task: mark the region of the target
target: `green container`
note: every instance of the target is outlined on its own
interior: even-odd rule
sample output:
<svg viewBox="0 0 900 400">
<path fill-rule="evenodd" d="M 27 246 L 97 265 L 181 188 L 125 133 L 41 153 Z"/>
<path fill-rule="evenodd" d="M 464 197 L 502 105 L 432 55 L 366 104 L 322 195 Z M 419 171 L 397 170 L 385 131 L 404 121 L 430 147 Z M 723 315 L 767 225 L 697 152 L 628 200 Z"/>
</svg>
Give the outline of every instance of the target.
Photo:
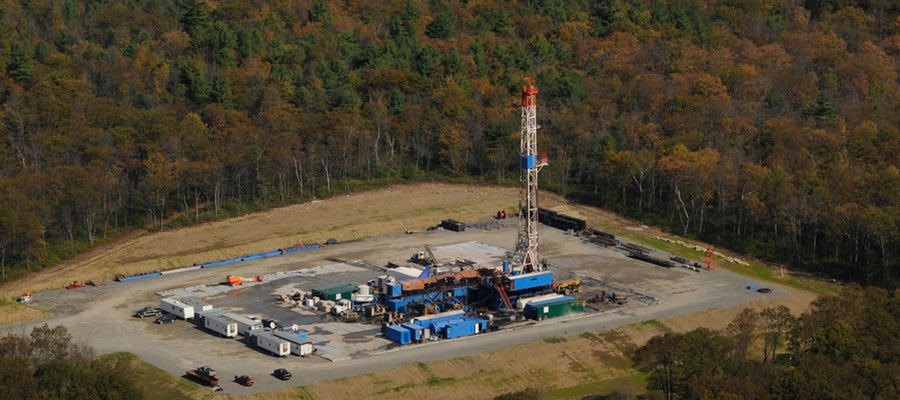
<svg viewBox="0 0 900 400">
<path fill-rule="evenodd" d="M 574 313 L 579 313 L 584 312 L 584 308 L 583 303 L 576 301 L 567 301 L 556 303 L 535 307 L 534 317 L 539 320 L 547 318 L 555 318 L 565 316 Z"/>
<path fill-rule="evenodd" d="M 338 284 L 327 286 L 319 287 L 312 290 L 314 296 L 320 297 L 320 299 L 336 301 L 344 299 L 350 300 L 351 296 L 357 289 L 355 286 L 344 284 Z"/>
</svg>

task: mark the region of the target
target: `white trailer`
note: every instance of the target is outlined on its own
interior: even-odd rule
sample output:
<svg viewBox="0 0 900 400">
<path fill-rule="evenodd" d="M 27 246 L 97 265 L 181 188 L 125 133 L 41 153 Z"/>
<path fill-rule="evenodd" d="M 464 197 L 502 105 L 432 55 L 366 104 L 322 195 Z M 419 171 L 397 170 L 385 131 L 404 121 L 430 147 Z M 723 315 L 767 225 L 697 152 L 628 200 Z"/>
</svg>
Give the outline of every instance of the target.
<svg viewBox="0 0 900 400">
<path fill-rule="evenodd" d="M 194 307 L 176 299 L 172 298 L 165 298 L 160 300 L 160 309 L 166 312 L 174 315 L 185 320 L 189 320 L 194 318 Z"/>
<path fill-rule="evenodd" d="M 291 343 L 284 339 L 274 336 L 271 332 L 263 330 L 258 331 L 251 332 L 252 341 L 255 341 L 256 346 L 270 352 L 275 356 L 284 357 L 291 353 Z"/>
<path fill-rule="evenodd" d="M 518 299 L 516 303 L 517 309 L 522 310 L 524 309 L 526 305 L 532 302 L 536 302 L 540 301 L 551 300 L 564 297 L 563 295 L 559 294 L 549 294 L 545 295 L 541 295 L 532 297 Z"/>
<path fill-rule="evenodd" d="M 312 354 L 314 349 L 312 341 L 309 341 L 305 334 L 295 333 L 297 332 L 275 331 L 273 333 L 275 336 L 290 342 L 290 347 L 291 353 L 301 356 Z"/>
<path fill-rule="evenodd" d="M 208 312 L 213 310 L 213 305 L 202 301 L 192 297 L 186 297 L 178 299 L 184 303 L 190 305 L 194 307 L 196 313 Z"/>
<path fill-rule="evenodd" d="M 222 316 L 227 318 L 236 323 L 238 327 L 238 333 L 246 337 L 253 331 L 264 329 L 263 328 L 261 321 L 248 319 L 249 318 L 231 313 L 222 314 Z"/>
<path fill-rule="evenodd" d="M 217 333 L 222 336 L 230 338 L 236 337 L 238 333 L 238 324 L 226 316 L 219 314 L 206 314 L 203 319 L 205 328 Z"/>
</svg>

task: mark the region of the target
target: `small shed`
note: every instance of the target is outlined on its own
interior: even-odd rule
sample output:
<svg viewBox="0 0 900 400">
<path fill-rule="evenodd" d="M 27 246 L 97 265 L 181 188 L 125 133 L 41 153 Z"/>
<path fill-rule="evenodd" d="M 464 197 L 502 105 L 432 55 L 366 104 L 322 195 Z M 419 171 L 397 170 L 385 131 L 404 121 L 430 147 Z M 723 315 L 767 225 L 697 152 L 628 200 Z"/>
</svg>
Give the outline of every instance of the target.
<svg viewBox="0 0 900 400">
<path fill-rule="evenodd" d="M 338 284 L 336 285 L 325 286 L 314 288 L 312 291 L 314 296 L 324 299 L 335 301 L 343 299 L 350 299 L 352 294 L 357 290 L 357 287 L 349 284 Z"/>
</svg>

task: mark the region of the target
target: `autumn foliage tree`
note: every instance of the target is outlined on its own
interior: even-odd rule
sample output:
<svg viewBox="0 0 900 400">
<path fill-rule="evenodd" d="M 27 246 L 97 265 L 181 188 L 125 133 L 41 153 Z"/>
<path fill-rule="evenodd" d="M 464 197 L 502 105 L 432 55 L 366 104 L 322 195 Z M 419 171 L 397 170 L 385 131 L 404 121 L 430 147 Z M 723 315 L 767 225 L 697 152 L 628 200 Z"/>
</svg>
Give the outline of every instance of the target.
<svg viewBox="0 0 900 400">
<path fill-rule="evenodd" d="M 654 337 L 633 352 L 633 362 L 637 368 L 649 374 L 649 389 L 660 392 L 666 399 L 701 399 L 708 398 L 751 399 L 896 398 L 900 392 L 898 340 L 894 330 L 900 323 L 900 292 L 871 287 L 864 289 L 851 286 L 838 295 L 823 296 L 813 302 L 810 310 L 796 317 L 783 305 L 759 310 L 747 309 L 738 314 L 722 333 L 701 328 L 685 333 L 668 333 Z"/>
<path fill-rule="evenodd" d="M 46 0 L 2 3 L 0 10 L 0 214 L 14 221 L 0 221 L 0 262 L 10 277 L 57 261 L 134 225 L 165 229 L 175 212 L 186 223 L 387 183 L 449 177 L 506 184 L 515 182 L 520 89 L 525 76 L 536 77 L 539 87 L 540 147 L 553 161 L 542 175 L 542 186 L 718 245 L 862 283 L 897 285 L 900 241 L 900 127 L 898 72 L 900 49 L 900 6 L 891 1 L 685 1 L 655 0 L 594 2 L 401 0 L 383 2 L 283 1 L 264 4 L 191 0 L 95 2 Z"/>
</svg>

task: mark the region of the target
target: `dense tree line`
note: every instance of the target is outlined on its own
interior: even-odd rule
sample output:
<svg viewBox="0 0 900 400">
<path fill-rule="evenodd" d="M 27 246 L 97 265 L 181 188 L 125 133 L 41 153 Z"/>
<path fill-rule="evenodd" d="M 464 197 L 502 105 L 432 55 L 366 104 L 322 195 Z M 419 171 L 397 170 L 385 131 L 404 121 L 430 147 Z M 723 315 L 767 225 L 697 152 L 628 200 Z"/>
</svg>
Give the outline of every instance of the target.
<svg viewBox="0 0 900 400">
<path fill-rule="evenodd" d="M 702 328 L 682 334 L 670 333 L 655 337 L 634 352 L 634 362 L 637 367 L 651 375 L 649 387 L 667 399 L 891 399 L 900 398 L 900 340 L 896 334 L 900 326 L 900 291 L 889 292 L 883 289 L 870 287 L 864 290 L 857 288 L 847 290 L 840 295 L 825 296 L 816 300 L 809 311 L 798 317 L 793 316 L 784 306 L 765 309 L 759 312 L 748 309 L 739 314 L 723 333 Z"/>
<path fill-rule="evenodd" d="M 160 228 L 173 213 L 198 221 L 247 204 L 279 204 L 348 190 L 361 182 L 415 181 L 428 177 L 469 177 L 510 184 L 517 176 L 518 92 L 525 76 L 535 76 L 539 85 L 540 146 L 552 160 L 542 179 L 545 186 L 729 247 L 857 281 L 887 285 L 897 281 L 900 205 L 900 92 L 897 73 L 900 54 L 900 5 L 890 0 L 769 0 L 505 1 L 497 0 L 289 1 L 119 0 L 0 0 L 0 262 L 4 274 L 54 262 L 66 244 L 89 244 L 120 229 L 150 222 Z"/>
<path fill-rule="evenodd" d="M 0 398 L 25 400 L 36 399 L 62 399 L 71 400 L 116 399 L 127 400 L 144 398 L 142 394 L 132 382 L 136 379 L 140 379 L 128 365 L 119 363 L 111 364 L 95 358 L 93 349 L 85 345 L 73 342 L 71 336 L 63 326 L 51 327 L 45 325 L 33 329 L 30 334 L 8 334 L 0 339 Z"/>
</svg>

